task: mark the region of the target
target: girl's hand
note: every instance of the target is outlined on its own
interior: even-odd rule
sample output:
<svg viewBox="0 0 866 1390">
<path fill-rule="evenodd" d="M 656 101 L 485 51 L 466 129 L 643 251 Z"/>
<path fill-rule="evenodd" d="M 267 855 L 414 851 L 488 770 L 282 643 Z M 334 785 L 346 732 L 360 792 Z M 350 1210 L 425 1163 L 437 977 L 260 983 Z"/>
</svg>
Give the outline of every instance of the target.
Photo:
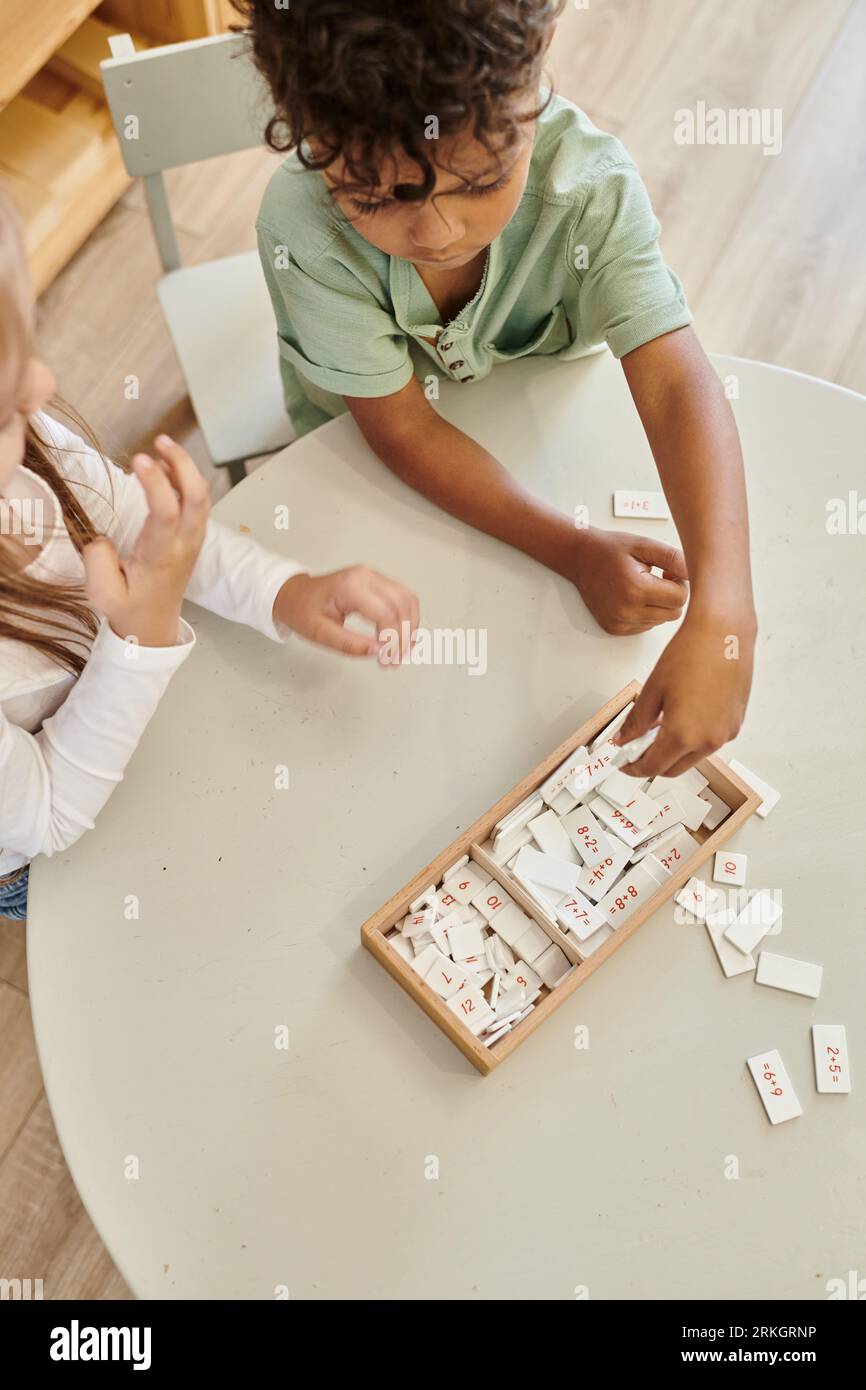
<svg viewBox="0 0 866 1390">
<path fill-rule="evenodd" d="M 274 618 L 313 642 L 355 656 L 379 656 L 381 635 L 390 629 L 397 633 L 401 658 L 407 653 L 419 621 L 419 607 L 416 595 L 400 584 L 363 565 L 355 565 L 346 569 L 316 577 L 298 575 L 287 581 L 280 590 L 274 605 Z M 345 627 L 345 620 L 354 612 L 376 624 L 377 638 L 363 635 Z"/>
<path fill-rule="evenodd" d="M 636 534 L 606 531 L 590 527 L 580 531 L 566 566 L 561 572 L 575 584 L 591 613 L 606 632 L 616 635 L 632 635 L 646 631 L 654 625 L 679 619 L 688 595 L 687 572 L 682 552 L 670 544 Z M 665 576 L 660 578 L 649 573 L 652 566 L 663 569 Z"/>
<path fill-rule="evenodd" d="M 174 646 L 181 604 L 205 536 L 210 505 L 207 485 L 186 450 L 163 434 L 155 440 L 157 460 L 141 453 L 133 458 L 132 467 L 145 492 L 149 513 L 130 555 L 120 559 L 111 541 L 101 537 L 85 547 L 83 556 L 86 572 L 85 593 L 90 602 L 105 615 L 113 631 L 122 639 L 133 639 L 143 646 Z"/>
<path fill-rule="evenodd" d="M 754 612 L 749 606 L 741 612 L 707 612 L 693 602 L 685 621 L 666 647 L 614 742 L 619 745 L 639 736 L 661 721 L 660 733 L 643 756 L 621 770 L 639 777 L 678 775 L 736 736 L 742 723 L 752 682 L 753 656 L 757 627 Z"/>
</svg>

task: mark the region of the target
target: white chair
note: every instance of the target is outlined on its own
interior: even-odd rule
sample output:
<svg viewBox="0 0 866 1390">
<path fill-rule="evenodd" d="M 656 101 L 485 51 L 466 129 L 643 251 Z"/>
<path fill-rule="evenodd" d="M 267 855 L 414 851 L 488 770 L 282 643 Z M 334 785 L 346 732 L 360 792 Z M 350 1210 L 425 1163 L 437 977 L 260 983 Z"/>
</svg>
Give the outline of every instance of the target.
<svg viewBox="0 0 866 1390">
<path fill-rule="evenodd" d="M 282 396 L 273 310 L 255 251 L 185 268 L 181 264 L 162 170 L 259 145 L 271 109 L 266 86 L 250 61 L 242 35 L 228 34 L 137 51 L 129 34 L 110 39 L 111 56 L 100 64 L 104 88 L 125 165 L 131 176 L 141 176 L 164 274 L 156 290 L 185 377 L 190 398 L 214 464 L 228 468 L 233 484 L 245 475 L 244 460 L 278 450 L 295 438 Z"/>
</svg>

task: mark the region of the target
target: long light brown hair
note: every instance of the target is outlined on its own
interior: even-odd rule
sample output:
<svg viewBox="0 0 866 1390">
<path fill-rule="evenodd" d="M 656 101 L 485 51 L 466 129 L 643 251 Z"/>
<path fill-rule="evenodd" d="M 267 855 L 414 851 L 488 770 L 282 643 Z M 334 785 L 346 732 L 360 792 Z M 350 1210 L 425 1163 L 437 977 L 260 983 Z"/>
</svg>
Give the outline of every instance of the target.
<svg viewBox="0 0 866 1390">
<path fill-rule="evenodd" d="M 83 585 L 39 580 L 23 571 L 18 549 L 0 534 L 0 639 L 16 640 L 38 649 L 77 677 L 82 672 L 100 621 L 86 600 Z M 28 269 L 19 220 L 7 194 L 0 186 L 0 364 L 12 367 L 11 378 L 17 380 L 32 353 L 33 315 Z M 56 497 L 68 535 L 79 554 L 99 533 L 63 472 L 57 450 L 41 433 L 32 417 L 26 423 L 23 465 L 44 481 Z M 92 431 L 69 405 L 56 396 L 50 403 L 52 411 L 66 416 L 79 434 L 105 459 Z"/>
</svg>

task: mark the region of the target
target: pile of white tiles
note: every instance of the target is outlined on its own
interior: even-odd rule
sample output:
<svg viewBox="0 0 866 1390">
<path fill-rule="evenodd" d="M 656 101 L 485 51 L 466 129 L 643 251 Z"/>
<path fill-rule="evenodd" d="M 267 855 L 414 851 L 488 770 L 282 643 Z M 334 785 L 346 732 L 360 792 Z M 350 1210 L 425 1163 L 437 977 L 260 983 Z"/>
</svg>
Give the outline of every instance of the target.
<svg viewBox="0 0 866 1390">
<path fill-rule="evenodd" d="M 432 886 L 412 904 L 408 916 L 386 939 L 474 1035 L 488 1046 L 492 1046 L 533 1010 L 543 985 L 554 990 L 573 968 L 562 950 L 479 864 L 466 855 L 446 871 L 441 884 Z"/>
</svg>

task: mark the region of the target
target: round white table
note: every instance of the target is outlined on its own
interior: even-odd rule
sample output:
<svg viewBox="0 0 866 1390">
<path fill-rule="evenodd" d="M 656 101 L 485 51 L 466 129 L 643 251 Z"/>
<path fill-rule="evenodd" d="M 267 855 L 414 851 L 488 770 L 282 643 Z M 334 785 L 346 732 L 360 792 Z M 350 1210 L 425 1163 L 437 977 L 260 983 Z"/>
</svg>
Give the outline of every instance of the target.
<svg viewBox="0 0 866 1390">
<path fill-rule="evenodd" d="M 193 608 L 199 647 L 175 680 L 96 830 L 66 854 L 34 864 L 27 947 L 38 1050 L 59 1138 L 81 1197 L 124 1277 L 141 1298 L 421 1299 L 725 1298 L 826 1298 L 826 1280 L 862 1266 L 863 1235 L 864 759 L 866 539 L 827 532 L 827 505 L 862 482 L 866 398 L 788 371 L 717 357 L 719 375 L 738 380 L 736 411 L 747 457 L 760 637 L 752 706 L 733 753 L 784 795 L 768 820 L 752 819 L 730 845 L 749 854 L 749 885 L 783 889 L 786 916 L 774 949 L 825 965 L 819 1002 L 723 977 L 703 927 L 676 925 L 668 905 L 492 1076 L 483 1079 L 359 945 L 359 924 L 630 677 L 645 678 L 672 628 L 625 640 L 601 633 L 569 585 L 521 555 L 448 518 L 400 483 L 374 458 L 347 417 L 330 424 L 261 467 L 218 506 L 217 515 L 323 571 L 363 559 L 417 588 L 424 626 L 486 628 L 489 670 L 479 678 L 456 666 L 378 670 L 293 641 L 284 648 Z M 470 388 L 445 388 L 440 408 L 563 510 L 588 504 L 592 522 L 637 529 L 611 519 L 612 488 L 659 486 L 619 365 L 607 354 L 576 363 L 521 362 Z M 848 1024 L 855 1092 L 846 1098 L 815 1094 L 809 1034 L 813 1020 Z M 744 1064 L 750 1055 L 779 1048 L 805 1111 L 797 1121 L 771 1128 Z M 275 505 L 290 505 L 289 533 L 272 529 Z M 669 523 L 644 522 L 646 533 L 673 536 Z M 289 767 L 289 790 L 274 788 L 278 766 Z M 589 1028 L 589 1048 L 575 1047 L 576 1026 Z"/>
</svg>

